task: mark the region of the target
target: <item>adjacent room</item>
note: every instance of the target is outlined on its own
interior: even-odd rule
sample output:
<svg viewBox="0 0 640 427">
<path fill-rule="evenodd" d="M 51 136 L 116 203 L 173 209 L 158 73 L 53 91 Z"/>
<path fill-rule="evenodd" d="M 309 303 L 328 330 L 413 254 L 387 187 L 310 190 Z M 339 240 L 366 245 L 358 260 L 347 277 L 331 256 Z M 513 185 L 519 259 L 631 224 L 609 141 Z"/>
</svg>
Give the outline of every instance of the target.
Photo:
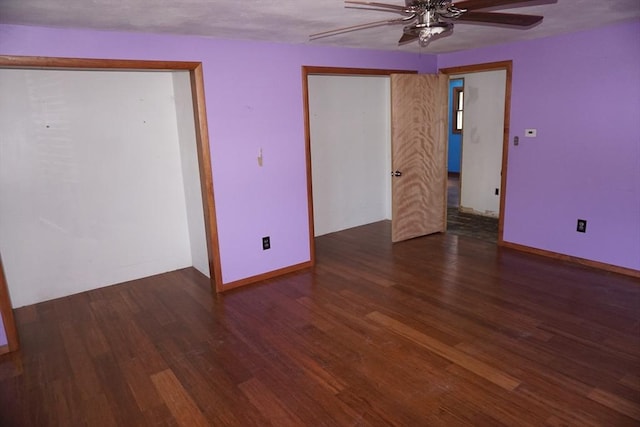
<svg viewBox="0 0 640 427">
<path fill-rule="evenodd" d="M 635 0 L 606 3 L 596 1 L 414 0 L 393 4 L 324 0 L 308 4 L 286 0 L 241 6 L 231 2 L 106 2 L 7 0 L 0 8 L 0 426 L 83 425 L 231 425 L 475 425 L 637 425 L 640 421 L 640 123 L 640 6 Z"/>
</svg>

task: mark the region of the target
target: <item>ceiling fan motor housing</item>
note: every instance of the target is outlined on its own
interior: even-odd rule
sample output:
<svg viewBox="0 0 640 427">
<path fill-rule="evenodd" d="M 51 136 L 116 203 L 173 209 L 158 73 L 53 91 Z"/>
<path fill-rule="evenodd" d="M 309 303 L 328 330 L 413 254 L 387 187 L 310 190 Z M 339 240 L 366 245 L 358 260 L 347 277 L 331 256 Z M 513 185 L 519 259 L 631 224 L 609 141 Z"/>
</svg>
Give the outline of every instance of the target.
<svg viewBox="0 0 640 427">
<path fill-rule="evenodd" d="M 456 8 L 451 0 L 406 0 L 407 7 L 416 14 L 416 22 L 403 28 L 403 33 L 418 37 L 421 44 L 426 45 L 430 40 L 434 36 L 449 32 L 453 30 L 453 23 L 442 19 L 454 19 L 460 16 L 465 10 Z"/>
<path fill-rule="evenodd" d="M 429 43 L 432 37 L 449 32 L 453 30 L 453 23 L 441 20 L 441 17 L 449 17 L 449 10 L 452 1 L 438 0 L 424 2 L 415 2 L 412 7 L 416 8 L 416 22 L 403 28 L 403 33 L 413 36 L 418 37 L 420 44 L 424 46 Z"/>
</svg>

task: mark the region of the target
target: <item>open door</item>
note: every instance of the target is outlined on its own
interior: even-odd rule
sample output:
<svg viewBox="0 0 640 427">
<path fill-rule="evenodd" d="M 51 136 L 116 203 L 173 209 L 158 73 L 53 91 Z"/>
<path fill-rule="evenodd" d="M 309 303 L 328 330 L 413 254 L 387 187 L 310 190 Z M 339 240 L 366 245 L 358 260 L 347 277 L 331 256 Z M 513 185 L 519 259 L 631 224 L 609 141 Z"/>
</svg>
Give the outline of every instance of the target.
<svg viewBox="0 0 640 427">
<path fill-rule="evenodd" d="M 396 242 L 446 230 L 447 123 L 448 75 L 419 75 L 391 74 L 392 172 L 392 241 Z"/>
</svg>

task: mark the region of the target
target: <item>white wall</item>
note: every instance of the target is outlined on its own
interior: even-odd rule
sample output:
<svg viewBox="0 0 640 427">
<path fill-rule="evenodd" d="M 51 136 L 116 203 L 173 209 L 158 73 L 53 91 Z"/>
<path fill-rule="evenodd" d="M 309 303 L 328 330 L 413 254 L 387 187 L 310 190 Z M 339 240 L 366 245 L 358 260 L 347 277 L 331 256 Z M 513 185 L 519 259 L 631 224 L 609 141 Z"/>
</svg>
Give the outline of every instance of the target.
<svg viewBox="0 0 640 427">
<path fill-rule="evenodd" d="M 391 199 L 390 92 L 389 77 L 339 76 L 328 76 L 314 75 L 309 77 L 309 104 L 315 236 L 321 235 L 357 226 L 391 218 Z"/>
<path fill-rule="evenodd" d="M 464 109 L 462 147 L 461 183 L 460 206 L 461 210 L 489 216 L 499 216 L 499 208 L 500 196 L 495 194 L 495 188 L 501 190 L 501 176 L 506 80 L 506 70 L 501 70 L 456 75 L 455 78 L 464 78 Z"/>
<path fill-rule="evenodd" d="M 195 268 L 208 277 L 210 276 L 204 219 L 202 198 L 196 142 L 195 123 L 194 119 L 193 102 L 189 72 L 185 71 L 172 72 L 178 135 L 183 176 L 192 264 Z"/>
<path fill-rule="evenodd" d="M 14 307 L 21 306 L 192 265 L 189 240 L 172 79 L 171 73 L 158 72 L 22 70 L 0 70 L 0 226 L 0 245 L 9 289 Z"/>
</svg>

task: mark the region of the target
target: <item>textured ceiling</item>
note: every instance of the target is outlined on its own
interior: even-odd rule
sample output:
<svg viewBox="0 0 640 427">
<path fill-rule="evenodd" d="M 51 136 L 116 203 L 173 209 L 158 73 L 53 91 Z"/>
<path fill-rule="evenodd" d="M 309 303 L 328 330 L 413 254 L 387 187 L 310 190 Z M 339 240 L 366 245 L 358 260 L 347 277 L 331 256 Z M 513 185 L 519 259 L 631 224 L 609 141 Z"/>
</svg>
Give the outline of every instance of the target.
<svg viewBox="0 0 640 427">
<path fill-rule="evenodd" d="M 529 2 L 527 6 L 499 11 L 543 15 L 546 19 L 539 25 L 528 30 L 506 28 L 477 24 L 457 23 L 452 35 L 434 41 L 427 47 L 420 47 L 417 42 L 399 46 L 397 42 L 402 33 L 402 25 L 379 27 L 321 39 L 311 42 L 307 39 L 309 34 L 378 20 L 397 18 L 396 14 L 367 10 L 346 9 L 342 0 L 255 0 L 251 1 L 231 0 L 0 0 L 0 23 L 56 27 L 68 27 L 107 30 L 196 35 L 235 39 L 261 40 L 290 43 L 302 43 L 427 53 L 442 53 L 507 42 L 530 39 L 598 27 L 618 22 L 640 18 L 640 0 L 560 0 L 556 3 L 542 2 Z M 404 4 L 402 0 L 376 0 L 385 3 Z"/>
</svg>

